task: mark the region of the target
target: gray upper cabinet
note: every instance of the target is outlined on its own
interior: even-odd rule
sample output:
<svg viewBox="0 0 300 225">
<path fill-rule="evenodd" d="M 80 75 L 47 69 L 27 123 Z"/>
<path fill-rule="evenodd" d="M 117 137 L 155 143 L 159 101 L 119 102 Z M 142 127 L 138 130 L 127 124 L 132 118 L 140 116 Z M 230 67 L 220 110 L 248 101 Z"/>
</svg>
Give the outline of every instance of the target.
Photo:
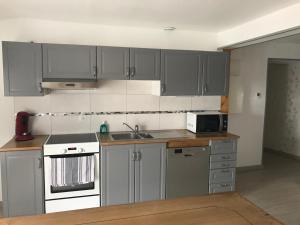
<svg viewBox="0 0 300 225">
<path fill-rule="evenodd" d="M 166 162 L 166 144 L 138 144 L 135 149 L 138 155 L 138 160 L 136 160 L 135 169 L 135 202 L 138 202 L 154 200 L 165 199 L 165 184 Z"/>
<path fill-rule="evenodd" d="M 123 80 L 130 79 L 129 56 L 129 48 L 115 47 L 110 47 L 101 46 L 97 47 L 97 59 L 98 77 L 99 79 L 118 80 Z"/>
<path fill-rule="evenodd" d="M 202 60 L 201 56 L 199 52 L 178 50 L 162 50 L 161 55 L 161 91 L 161 95 L 170 96 L 191 95 L 191 96 L 199 94 L 199 85 L 201 86 L 202 68 Z"/>
<path fill-rule="evenodd" d="M 132 48 L 130 50 L 130 79 L 133 80 L 160 80 L 160 50 L 158 49 L 133 48 Z"/>
<path fill-rule="evenodd" d="M 2 178 L 3 200 L 3 204 L 4 216 L 7 217 L 17 216 L 34 215 L 40 214 L 44 212 L 43 189 L 42 166 L 41 151 L 18 151 L 14 152 L 7 152 L 1 153 L 1 170 Z"/>
<path fill-rule="evenodd" d="M 118 145 L 112 146 L 102 147 L 101 152 L 101 205 L 103 206 L 107 205 L 124 204 L 130 203 L 134 202 L 134 162 L 131 157 L 133 154 L 134 149 L 134 145 Z"/>
<path fill-rule="evenodd" d="M 203 95 L 212 96 L 216 95 L 219 96 L 226 96 L 228 95 L 229 83 L 229 54 L 224 52 L 211 52 L 206 54 L 204 70 L 205 70 L 204 76 L 203 89 Z"/>
<path fill-rule="evenodd" d="M 32 43 L 10 42 L 2 42 L 3 52 L 3 62 L 4 84 L 4 92 L 5 96 L 40 96 L 44 94 L 41 88 L 42 76 L 42 53 L 41 44 Z"/>
<path fill-rule="evenodd" d="M 96 47 L 94 46 L 73 45 L 59 44 L 42 44 L 43 52 L 43 80 L 56 79 L 73 79 L 94 80 L 97 78 L 96 55 Z"/>
</svg>

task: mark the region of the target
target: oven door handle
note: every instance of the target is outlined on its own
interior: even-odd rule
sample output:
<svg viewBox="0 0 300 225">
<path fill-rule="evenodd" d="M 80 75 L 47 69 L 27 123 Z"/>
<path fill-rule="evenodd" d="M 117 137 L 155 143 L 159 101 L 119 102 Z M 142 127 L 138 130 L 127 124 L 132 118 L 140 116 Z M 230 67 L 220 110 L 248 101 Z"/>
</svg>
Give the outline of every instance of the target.
<svg viewBox="0 0 300 225">
<path fill-rule="evenodd" d="M 51 158 L 62 158 L 77 157 L 88 156 L 92 156 L 96 154 L 99 154 L 97 153 L 81 153 L 77 154 L 69 154 L 53 155 L 48 156 Z"/>
</svg>

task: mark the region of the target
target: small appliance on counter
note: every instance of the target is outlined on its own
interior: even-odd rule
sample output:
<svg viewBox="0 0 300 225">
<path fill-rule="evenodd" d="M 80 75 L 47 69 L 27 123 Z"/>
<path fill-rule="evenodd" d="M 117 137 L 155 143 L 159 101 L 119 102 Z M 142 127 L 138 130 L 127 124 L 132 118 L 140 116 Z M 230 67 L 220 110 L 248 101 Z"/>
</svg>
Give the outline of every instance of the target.
<svg viewBox="0 0 300 225">
<path fill-rule="evenodd" d="M 27 112 L 18 112 L 16 118 L 15 138 L 16 141 L 23 141 L 32 140 L 33 138 L 29 130 L 29 118 L 33 115 Z"/>
<path fill-rule="evenodd" d="M 187 130 L 188 130 L 194 133 L 204 134 L 217 133 L 227 132 L 228 120 L 228 114 L 219 112 L 217 111 L 205 111 L 197 113 L 193 112 L 188 112 L 187 115 Z"/>
</svg>

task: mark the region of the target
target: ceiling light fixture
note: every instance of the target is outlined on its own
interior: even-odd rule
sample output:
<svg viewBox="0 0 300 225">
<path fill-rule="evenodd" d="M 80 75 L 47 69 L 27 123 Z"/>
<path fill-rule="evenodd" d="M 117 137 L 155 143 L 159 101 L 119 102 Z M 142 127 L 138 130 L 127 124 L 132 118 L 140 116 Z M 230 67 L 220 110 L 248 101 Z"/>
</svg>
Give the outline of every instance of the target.
<svg viewBox="0 0 300 225">
<path fill-rule="evenodd" d="M 172 27 L 171 26 L 167 27 L 162 28 L 166 31 L 172 31 L 176 29 L 176 27 Z"/>
</svg>

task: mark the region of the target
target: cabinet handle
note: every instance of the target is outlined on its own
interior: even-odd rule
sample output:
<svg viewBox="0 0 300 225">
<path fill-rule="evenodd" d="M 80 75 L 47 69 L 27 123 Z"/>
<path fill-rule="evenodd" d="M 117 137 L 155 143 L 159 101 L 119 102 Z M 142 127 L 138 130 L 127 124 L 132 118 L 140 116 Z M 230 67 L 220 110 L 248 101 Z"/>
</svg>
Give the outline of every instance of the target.
<svg viewBox="0 0 300 225">
<path fill-rule="evenodd" d="M 135 67 L 131 67 L 130 70 L 130 76 L 133 77 L 134 77 L 136 72 L 136 68 Z"/>
<path fill-rule="evenodd" d="M 130 67 L 126 67 L 126 70 L 125 75 L 128 80 L 130 77 Z"/>
<path fill-rule="evenodd" d="M 132 155 L 132 161 L 136 161 L 137 160 L 137 156 L 136 152 L 133 152 Z"/>
<path fill-rule="evenodd" d="M 229 164 L 222 164 L 222 167 L 229 167 L 231 165 Z"/>
<path fill-rule="evenodd" d="M 39 82 L 38 87 L 39 92 L 42 93 L 43 91 L 42 84 L 43 83 Z"/>
<path fill-rule="evenodd" d="M 204 87 L 204 93 L 207 93 L 207 84 L 205 84 Z"/>
<path fill-rule="evenodd" d="M 38 168 L 42 168 L 42 158 L 40 158 L 42 157 L 38 158 Z"/>
<path fill-rule="evenodd" d="M 232 157 L 228 156 L 222 156 L 222 159 L 230 159 Z"/>
<path fill-rule="evenodd" d="M 164 93 L 165 91 L 165 84 L 161 84 L 161 93 Z"/>
<path fill-rule="evenodd" d="M 95 66 L 93 66 L 93 73 L 94 77 L 97 77 L 97 67 Z"/>
<path fill-rule="evenodd" d="M 137 161 L 140 161 L 142 159 L 142 155 L 141 152 L 137 152 Z"/>
</svg>

